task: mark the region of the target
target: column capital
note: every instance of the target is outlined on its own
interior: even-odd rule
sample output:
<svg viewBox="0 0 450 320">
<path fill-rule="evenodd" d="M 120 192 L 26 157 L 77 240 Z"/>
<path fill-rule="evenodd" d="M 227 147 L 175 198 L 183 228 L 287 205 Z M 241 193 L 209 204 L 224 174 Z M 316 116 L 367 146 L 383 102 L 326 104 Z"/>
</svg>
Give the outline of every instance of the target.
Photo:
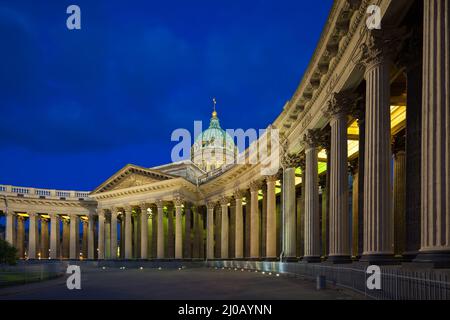
<svg viewBox="0 0 450 320">
<path fill-rule="evenodd" d="M 256 192 L 258 192 L 261 187 L 261 182 L 257 180 L 253 180 L 255 181 L 250 182 L 249 186 L 251 193 Z"/>
<path fill-rule="evenodd" d="M 303 142 L 306 148 L 306 149 L 317 148 L 321 145 L 322 137 L 323 132 L 319 129 L 310 129 L 304 134 L 303 138 Z"/>
<path fill-rule="evenodd" d="M 207 209 L 210 210 L 214 210 L 215 206 L 216 206 L 216 202 L 212 201 L 207 201 L 206 204 Z"/>
<path fill-rule="evenodd" d="M 117 207 L 113 207 L 108 210 L 112 213 L 110 214 L 113 214 L 117 215 L 121 212 L 121 208 Z"/>
<path fill-rule="evenodd" d="M 7 209 L 5 213 L 4 212 L 5 216 L 16 216 L 16 214 L 13 210 Z"/>
<path fill-rule="evenodd" d="M 157 199 L 155 203 L 158 209 L 162 209 L 164 205 L 164 201 L 159 199 L 158 201 Z"/>
<path fill-rule="evenodd" d="M 176 196 L 173 200 L 174 206 L 176 207 L 180 207 L 182 206 L 184 202 L 184 198 L 181 196 Z"/>
<path fill-rule="evenodd" d="M 139 205 L 140 209 L 144 211 L 148 211 L 146 210 L 151 207 L 151 204 L 146 202 L 141 202 Z"/>
<path fill-rule="evenodd" d="M 353 107 L 357 100 L 356 101 L 357 96 L 349 91 L 342 91 L 337 93 L 333 93 L 330 98 L 326 105 L 322 110 L 322 111 L 327 118 L 342 117 L 347 115 Z"/>
<path fill-rule="evenodd" d="M 293 168 L 297 167 L 300 159 L 298 158 L 300 157 L 299 153 L 284 153 L 281 158 L 281 162 L 283 166 L 285 169 L 289 168 Z"/>
<path fill-rule="evenodd" d="M 224 196 L 222 197 L 221 197 L 220 201 L 219 201 L 222 207 L 223 206 L 227 206 L 230 201 L 229 197 Z"/>
<path fill-rule="evenodd" d="M 366 71 L 381 63 L 386 60 L 390 60 L 397 52 L 399 46 L 398 43 L 406 34 L 406 28 L 398 28 L 385 26 L 381 29 L 375 29 L 367 31 L 366 38 L 361 47 L 361 63 L 366 69 Z"/>
<path fill-rule="evenodd" d="M 233 194 L 234 198 L 237 200 L 243 200 L 241 199 L 245 196 L 245 192 L 243 190 L 237 189 L 236 189 Z"/>
<path fill-rule="evenodd" d="M 34 212 L 27 212 L 27 213 L 31 219 L 31 217 L 37 217 L 40 215 L 38 213 Z"/>
<path fill-rule="evenodd" d="M 277 180 L 278 182 L 279 177 L 278 179 L 278 175 L 270 175 L 272 176 L 267 176 L 265 180 L 266 180 L 266 184 L 272 183 L 276 183 Z"/>
<path fill-rule="evenodd" d="M 301 152 L 303 153 L 300 153 L 299 167 L 302 171 L 303 173 L 306 169 L 306 160 L 305 153 Z"/>
</svg>

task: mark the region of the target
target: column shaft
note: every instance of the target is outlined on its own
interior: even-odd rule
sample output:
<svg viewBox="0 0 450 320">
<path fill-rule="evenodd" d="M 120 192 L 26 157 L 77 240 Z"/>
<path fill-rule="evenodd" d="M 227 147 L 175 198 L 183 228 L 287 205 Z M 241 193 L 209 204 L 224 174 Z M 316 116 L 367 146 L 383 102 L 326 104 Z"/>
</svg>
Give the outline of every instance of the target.
<svg viewBox="0 0 450 320">
<path fill-rule="evenodd" d="M 175 218 L 176 221 L 175 226 L 175 259 L 183 259 L 183 246 L 182 225 L 182 208 L 181 203 L 176 203 L 175 210 L 176 217 Z"/>
<path fill-rule="evenodd" d="M 70 249 L 69 258 L 72 260 L 78 259 L 77 244 L 77 235 L 78 231 L 77 228 L 77 224 L 78 216 L 74 214 L 70 216 Z"/>
<path fill-rule="evenodd" d="M 58 215 L 54 214 L 51 214 L 51 224 L 50 229 L 51 227 L 50 234 L 50 258 L 53 259 L 57 259 L 58 255 L 59 237 L 59 219 Z"/>
<path fill-rule="evenodd" d="M 222 221 L 221 226 L 221 258 L 224 259 L 228 259 L 229 247 L 229 225 L 228 208 L 228 204 L 226 203 L 221 203 L 221 217 Z"/>
<path fill-rule="evenodd" d="M 306 156 L 305 206 L 305 251 L 304 260 L 307 262 L 319 262 L 321 253 L 320 248 L 320 213 L 318 187 L 318 154 L 316 146 L 308 146 L 305 152 Z"/>
<path fill-rule="evenodd" d="M 284 169 L 283 182 L 283 195 L 284 217 L 284 255 L 288 261 L 296 261 L 296 217 L 296 210 L 295 177 L 295 167 L 289 167 Z"/>
<path fill-rule="evenodd" d="M 370 36 L 376 44 L 371 48 L 376 56 L 371 56 L 366 62 L 366 70 L 365 74 L 366 84 L 366 119 L 364 184 L 364 251 L 362 260 L 371 263 L 380 263 L 387 260 L 391 260 L 393 256 L 393 217 L 391 203 L 390 161 L 391 155 L 390 101 L 390 62 L 384 51 L 388 49 L 383 44 L 384 38 L 375 34 Z"/>
<path fill-rule="evenodd" d="M 260 256 L 259 243 L 260 245 L 260 221 L 259 214 L 258 191 L 258 187 L 254 185 L 251 189 L 251 206 L 250 229 L 250 258 L 259 258 Z"/>
<path fill-rule="evenodd" d="M 164 231 L 163 218 L 164 214 L 163 209 L 163 205 L 162 201 L 158 201 L 157 204 L 157 212 L 158 210 L 157 219 L 157 258 L 160 259 L 164 259 Z"/>
<path fill-rule="evenodd" d="M 98 215 L 98 259 L 100 260 L 105 259 L 105 214 L 102 210 Z"/>
<path fill-rule="evenodd" d="M 329 259 L 336 262 L 341 262 L 350 261 L 349 225 L 348 190 L 348 181 L 347 124 L 347 118 L 344 112 L 339 112 L 333 115 L 330 123 L 331 127 L 331 141 L 330 164 L 330 188 L 329 192 L 330 202 L 330 216 Z M 345 106 L 338 106 L 339 109 Z"/>
<path fill-rule="evenodd" d="M 140 227 L 141 225 L 141 251 L 140 255 L 141 259 L 147 259 L 148 257 L 148 220 L 147 209 L 148 209 L 147 205 L 143 205 L 142 207 L 141 205 L 141 211 L 140 215 L 141 221 Z"/>
<path fill-rule="evenodd" d="M 266 258 L 272 259 L 276 258 L 276 198 L 275 189 L 276 177 L 269 177 L 267 180 L 267 200 L 267 204 L 266 233 Z"/>
<path fill-rule="evenodd" d="M 422 116 L 422 130 L 421 209 L 421 248 L 417 260 L 423 262 L 431 262 L 438 267 L 450 267 L 450 2 L 446 0 L 426 0 L 424 4 L 423 81 Z"/>
<path fill-rule="evenodd" d="M 11 211 L 7 211 L 6 216 L 6 241 L 12 246 L 14 246 L 14 242 L 15 234 L 14 236 L 15 226 L 15 222 L 16 218 L 14 213 L 10 210 Z"/>
<path fill-rule="evenodd" d="M 37 255 L 37 244 L 38 224 L 38 220 L 37 222 L 38 215 L 34 213 L 30 213 L 29 216 L 29 232 L 28 245 L 29 243 L 28 252 L 28 258 L 31 259 L 36 259 Z"/>
<path fill-rule="evenodd" d="M 243 213 L 242 198 L 240 194 L 236 194 L 235 197 L 236 207 L 235 211 L 236 209 L 235 236 L 235 258 L 238 259 L 242 259 L 244 256 L 244 236 L 243 217 Z"/>
<path fill-rule="evenodd" d="M 214 204 L 208 204 L 207 207 L 207 259 L 214 259 Z"/>
<path fill-rule="evenodd" d="M 132 207 L 128 207 L 124 209 L 125 211 L 125 259 L 132 259 L 132 211 Z"/>
</svg>

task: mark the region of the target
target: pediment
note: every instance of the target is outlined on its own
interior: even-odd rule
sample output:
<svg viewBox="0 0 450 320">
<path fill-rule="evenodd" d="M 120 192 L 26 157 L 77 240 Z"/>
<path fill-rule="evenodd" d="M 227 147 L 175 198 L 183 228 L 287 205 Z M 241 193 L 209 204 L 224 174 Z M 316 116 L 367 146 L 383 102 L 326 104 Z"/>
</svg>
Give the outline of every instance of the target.
<svg viewBox="0 0 450 320">
<path fill-rule="evenodd" d="M 174 176 L 151 169 L 146 168 L 133 165 L 127 165 L 94 190 L 91 194 L 96 194 L 109 191 L 113 191 L 123 189 L 141 186 L 149 184 L 156 182 L 170 179 L 175 178 Z"/>
</svg>

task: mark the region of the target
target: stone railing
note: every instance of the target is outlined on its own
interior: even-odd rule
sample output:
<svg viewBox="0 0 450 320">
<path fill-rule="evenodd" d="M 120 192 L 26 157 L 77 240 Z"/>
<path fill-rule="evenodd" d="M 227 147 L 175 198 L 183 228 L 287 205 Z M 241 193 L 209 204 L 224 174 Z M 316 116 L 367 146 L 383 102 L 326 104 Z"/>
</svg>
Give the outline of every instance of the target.
<svg viewBox="0 0 450 320">
<path fill-rule="evenodd" d="M 46 189 L 34 188 L 20 187 L 8 185 L 0 185 L 0 195 L 15 196 L 20 196 L 33 198 L 50 199 L 55 199 L 78 200 L 93 200 L 89 197 L 90 191 L 72 191 L 64 190 Z"/>
</svg>

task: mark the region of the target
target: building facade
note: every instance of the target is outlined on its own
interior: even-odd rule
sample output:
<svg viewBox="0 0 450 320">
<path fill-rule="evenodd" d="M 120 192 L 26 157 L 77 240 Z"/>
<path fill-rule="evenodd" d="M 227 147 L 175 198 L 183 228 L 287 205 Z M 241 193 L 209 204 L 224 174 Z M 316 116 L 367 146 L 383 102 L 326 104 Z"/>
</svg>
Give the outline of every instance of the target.
<svg viewBox="0 0 450 320">
<path fill-rule="evenodd" d="M 127 165 L 92 192 L 79 192 L 0 186 L 0 210 L 6 217 L 5 239 L 17 247 L 22 258 L 118 259 L 259 259 L 291 261 L 345 263 L 357 260 L 370 263 L 395 263 L 410 261 L 429 263 L 437 267 L 450 266 L 450 3 L 446 0 L 341 0 L 335 1 L 310 64 L 293 96 L 270 126 L 280 131 L 281 147 L 277 150 L 281 158 L 281 170 L 269 176 L 262 174 L 262 163 L 225 166 L 196 160 L 151 168 Z M 369 7 L 375 4 L 380 8 L 381 29 L 368 28 Z M 225 152 L 235 148 L 225 135 Z M 204 147 L 201 138 L 193 148 Z"/>
</svg>

